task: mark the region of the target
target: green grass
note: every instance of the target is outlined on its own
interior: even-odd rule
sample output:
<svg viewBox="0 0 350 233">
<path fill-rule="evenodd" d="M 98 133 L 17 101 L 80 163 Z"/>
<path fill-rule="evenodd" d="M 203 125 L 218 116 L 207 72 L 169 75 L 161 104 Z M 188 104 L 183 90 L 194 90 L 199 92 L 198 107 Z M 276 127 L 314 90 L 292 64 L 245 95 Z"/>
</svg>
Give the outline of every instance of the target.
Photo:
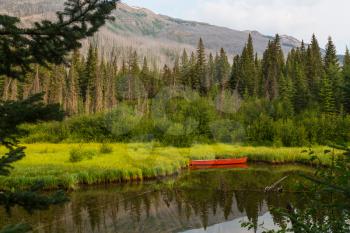
<svg viewBox="0 0 350 233">
<path fill-rule="evenodd" d="M 0 189 L 20 188 L 23 189 L 27 188 L 39 181 L 43 182 L 45 188 L 50 189 L 64 188 L 67 189 L 74 189 L 83 184 L 95 184 L 114 183 L 130 181 L 135 181 L 174 174 L 187 166 L 190 159 L 212 159 L 218 157 L 235 157 L 248 156 L 251 161 L 261 161 L 271 163 L 296 163 L 311 164 L 310 160 L 311 156 L 307 153 L 300 153 L 307 148 L 281 148 L 259 147 L 246 147 L 222 144 L 206 145 L 196 145 L 190 148 L 160 147 L 159 145 L 151 143 L 136 143 L 132 144 L 109 144 L 109 153 L 101 153 L 101 144 L 33 144 L 27 145 L 26 153 L 27 155 L 24 159 L 14 164 L 15 169 L 12 172 L 10 177 L 0 177 Z M 93 152 L 94 156 L 90 159 L 85 159 L 79 162 L 74 163 L 70 162 L 70 153 L 75 148 L 83 148 L 83 150 Z M 323 153 L 326 147 L 318 147 L 314 148 L 315 154 L 320 160 L 322 164 L 329 164 L 330 160 L 330 156 Z M 1 148 L 0 152 L 4 152 L 5 148 Z"/>
</svg>

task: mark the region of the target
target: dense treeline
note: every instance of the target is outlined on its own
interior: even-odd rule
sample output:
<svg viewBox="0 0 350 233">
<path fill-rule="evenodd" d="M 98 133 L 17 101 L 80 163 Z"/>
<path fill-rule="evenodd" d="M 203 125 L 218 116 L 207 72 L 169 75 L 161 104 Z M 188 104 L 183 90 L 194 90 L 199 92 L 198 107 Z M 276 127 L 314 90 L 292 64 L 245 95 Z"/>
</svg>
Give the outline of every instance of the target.
<svg viewBox="0 0 350 233">
<path fill-rule="evenodd" d="M 250 142 L 291 146 L 297 146 L 313 144 L 325 144 L 331 141 L 350 142 L 350 125 L 350 54 L 347 48 L 343 66 L 339 63 L 335 47 L 330 37 L 323 55 L 315 35 L 309 45 L 302 43 L 300 47 L 294 49 L 286 56 L 282 53 L 279 35 L 270 41 L 261 59 L 254 51 L 252 36 L 250 36 L 241 54 L 234 57 L 231 64 L 223 48 L 215 55 L 206 53 L 203 41 L 200 38 L 197 51 L 189 53 L 185 50 L 174 59 L 174 64 L 166 65 L 161 69 L 147 61 L 147 57 L 140 59 L 135 51 L 131 52 L 127 59 L 120 61 L 111 54 L 110 59 L 101 58 L 97 47 L 91 45 L 86 56 L 81 56 L 78 50 L 72 53 L 71 66 L 33 67 L 33 73 L 29 74 L 26 83 L 5 78 L 1 86 L 3 100 L 16 100 L 25 98 L 36 93 L 44 92 L 44 103 L 59 103 L 69 116 L 76 116 L 60 124 L 43 125 L 32 128 L 31 141 L 46 140 L 52 141 L 71 140 L 111 140 L 115 141 L 136 140 L 158 140 L 167 144 L 188 145 L 194 142 L 206 142 L 214 140 L 229 142 Z M 40 136 L 51 129 L 57 132 L 40 139 Z"/>
</svg>

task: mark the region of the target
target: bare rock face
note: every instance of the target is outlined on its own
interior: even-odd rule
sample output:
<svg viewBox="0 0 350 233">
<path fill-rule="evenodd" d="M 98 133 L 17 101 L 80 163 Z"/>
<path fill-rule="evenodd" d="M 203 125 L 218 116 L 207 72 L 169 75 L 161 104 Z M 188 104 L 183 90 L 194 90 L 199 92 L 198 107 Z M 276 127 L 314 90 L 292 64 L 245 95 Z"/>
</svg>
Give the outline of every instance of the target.
<svg viewBox="0 0 350 233">
<path fill-rule="evenodd" d="M 120 2 L 113 14 L 115 17 L 115 22 L 108 22 L 105 27 L 101 29 L 99 33 L 96 37 L 99 43 L 104 46 L 107 51 L 112 47 L 117 49 L 122 57 L 130 48 L 134 48 L 139 51 L 139 55 L 152 57 L 154 62 L 168 63 L 173 61 L 176 56 L 184 49 L 193 50 L 196 48 L 199 38 L 203 39 L 208 52 L 217 52 L 222 47 L 232 56 L 241 52 L 247 40 L 249 33 L 252 35 L 256 52 L 261 56 L 266 48 L 267 44 L 274 37 L 263 35 L 256 31 L 240 31 L 199 22 L 187 21 L 157 14 L 145 8 L 132 7 Z M 0 13 L 5 13 L 18 16 L 28 22 L 44 18 L 52 19 L 55 12 L 63 8 L 64 0 L 0 0 Z M 290 36 L 281 36 L 282 48 L 285 53 L 289 52 L 291 49 L 300 45 L 300 41 Z"/>
</svg>

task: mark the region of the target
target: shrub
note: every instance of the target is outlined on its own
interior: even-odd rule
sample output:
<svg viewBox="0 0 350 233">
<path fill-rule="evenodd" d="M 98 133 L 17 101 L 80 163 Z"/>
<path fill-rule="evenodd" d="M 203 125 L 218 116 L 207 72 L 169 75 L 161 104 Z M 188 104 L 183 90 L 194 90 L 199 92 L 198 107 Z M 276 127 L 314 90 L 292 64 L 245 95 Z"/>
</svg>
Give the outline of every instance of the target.
<svg viewBox="0 0 350 233">
<path fill-rule="evenodd" d="M 70 150 L 70 156 L 69 161 L 73 163 L 80 162 L 86 159 L 91 159 L 96 155 L 95 151 L 91 150 L 88 150 L 84 149 L 80 146 L 81 147 L 74 148 Z"/>
<path fill-rule="evenodd" d="M 101 145 L 100 148 L 100 153 L 103 154 L 109 154 L 113 152 L 113 149 L 111 145 L 107 144 L 105 144 L 105 143 Z"/>
</svg>

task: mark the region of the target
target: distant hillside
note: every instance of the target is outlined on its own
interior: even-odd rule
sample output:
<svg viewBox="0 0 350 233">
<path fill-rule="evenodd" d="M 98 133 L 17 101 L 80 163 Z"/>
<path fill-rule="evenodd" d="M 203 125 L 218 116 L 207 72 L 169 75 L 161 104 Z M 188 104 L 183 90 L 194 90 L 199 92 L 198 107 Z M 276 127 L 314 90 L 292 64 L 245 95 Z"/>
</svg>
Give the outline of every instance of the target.
<svg viewBox="0 0 350 233">
<path fill-rule="evenodd" d="M 131 7 L 121 2 L 113 14 L 116 19 L 114 22 L 109 22 L 99 33 L 96 40 L 103 45 L 108 52 L 111 47 L 118 47 L 117 51 L 122 55 L 126 53 L 131 47 L 139 49 L 139 54 L 153 57 L 155 62 L 168 62 L 184 49 L 194 50 L 200 37 L 202 37 L 208 50 L 215 53 L 222 47 L 231 55 L 240 53 L 250 32 L 252 34 L 255 48 L 258 54 L 261 56 L 271 38 L 256 31 L 239 31 L 223 27 L 215 26 L 203 23 L 181 20 L 158 14 L 144 8 Z M 64 0 L 0 0 L 0 12 L 10 13 L 22 17 L 26 22 L 44 18 L 52 18 L 57 10 L 62 9 Z M 300 45 L 300 41 L 290 36 L 282 36 L 282 46 L 284 51 L 288 53 L 292 48 Z"/>
</svg>

